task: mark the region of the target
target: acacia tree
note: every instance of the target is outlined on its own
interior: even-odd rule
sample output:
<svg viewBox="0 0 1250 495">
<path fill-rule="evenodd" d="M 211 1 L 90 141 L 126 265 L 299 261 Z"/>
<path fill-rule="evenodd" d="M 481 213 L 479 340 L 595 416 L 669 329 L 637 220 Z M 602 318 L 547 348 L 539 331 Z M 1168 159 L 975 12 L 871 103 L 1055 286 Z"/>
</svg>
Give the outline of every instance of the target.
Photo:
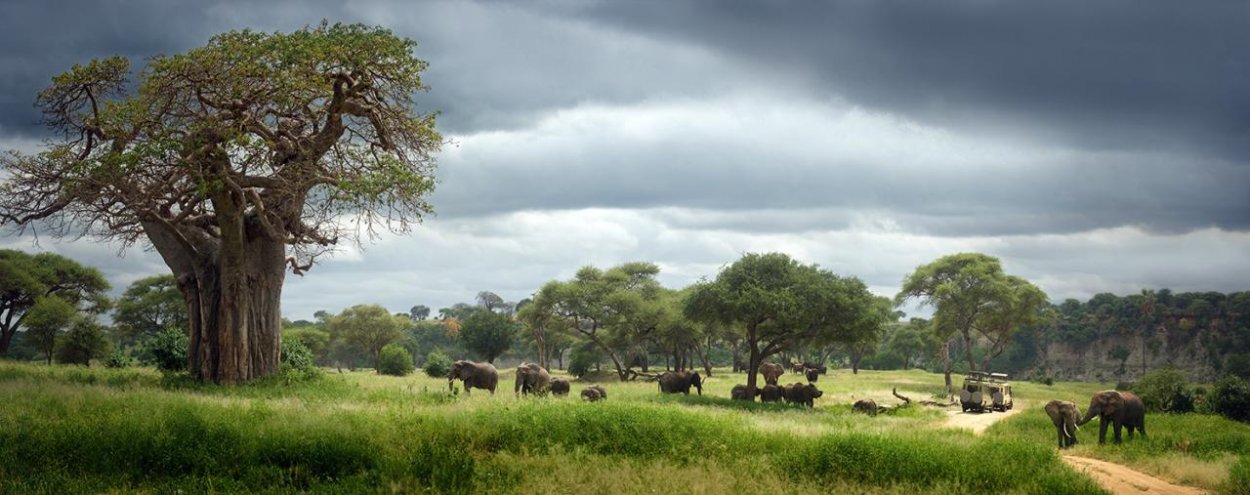
<svg viewBox="0 0 1250 495">
<path fill-rule="evenodd" d="M 620 345 L 635 341 L 630 333 L 650 331 L 648 324 L 659 324 L 652 312 L 647 311 L 648 303 L 659 298 L 662 289 L 655 277 L 660 270 L 654 263 L 632 262 L 605 270 L 589 266 L 581 268 L 569 282 L 551 281 L 544 285 L 529 306 L 548 311 L 551 316 L 564 322 L 562 326 L 600 349 L 612 362 L 620 380 L 627 380 L 628 374 L 617 351 Z"/>
<path fill-rule="evenodd" d="M 76 308 L 83 309 L 93 313 L 105 310 L 109 303 L 106 295 L 109 285 L 99 270 L 79 264 L 73 260 L 54 253 L 40 253 L 32 255 L 16 250 L 0 250 L 0 356 L 5 355 L 15 334 L 20 329 L 25 327 L 30 310 L 43 298 L 54 297 Z"/>
<path fill-rule="evenodd" d="M 934 332 L 942 343 L 942 355 L 947 393 L 952 393 L 950 342 L 957 335 L 962 336 L 965 357 L 971 370 L 979 369 L 973 355 L 975 340 L 979 334 L 991 344 L 983 364 L 1002 352 L 1017 326 L 1034 320 L 1046 304 L 1046 296 L 1042 291 L 1023 279 L 1005 274 L 998 259 L 981 253 L 961 253 L 942 257 L 931 263 L 919 267 L 905 278 L 902 288 L 895 299 L 896 304 L 914 298 L 935 308 L 933 323 Z"/>
<path fill-rule="evenodd" d="M 189 367 L 200 380 L 231 384 L 278 371 L 280 345 L 280 297 L 287 265 L 298 275 L 311 267 L 315 257 L 342 241 L 375 235 L 380 228 L 402 233 L 431 210 L 425 199 L 433 187 L 433 153 L 442 144 L 432 116 L 415 114 L 413 93 L 425 89 L 419 76 L 427 64 L 411 55 L 415 43 L 377 27 L 323 24 L 289 33 L 230 32 L 213 37 L 206 45 L 178 55 L 153 57 L 137 75 L 136 91 L 128 92 L 129 61 L 119 56 L 93 61 L 58 76 L 36 98 L 47 125 L 61 137 L 36 156 L 10 152 L 0 164 L 7 177 L 0 187 L 0 223 L 25 228 L 36 223 L 57 235 L 88 235 L 129 244 L 148 242 L 167 263 L 189 307 L 190 327 Z"/>
<path fill-rule="evenodd" d="M 517 333 L 517 324 L 513 322 L 509 315 L 488 310 L 484 306 L 463 320 L 460 335 L 465 348 L 477 354 L 488 362 L 493 364 L 494 360 L 510 348 Z"/>
<path fill-rule="evenodd" d="M 852 277 L 843 278 L 816 266 L 801 264 L 782 253 L 755 254 L 749 253 L 721 271 L 713 281 L 700 282 L 692 289 L 685 307 L 686 315 L 695 321 L 725 325 L 741 334 L 749 355 L 747 366 L 747 396 L 753 398 L 760 366 L 767 357 L 814 341 L 829 342 L 852 337 L 862 329 L 858 326 L 861 321 L 871 321 L 871 316 L 862 313 L 872 308 L 872 296 L 861 281 Z"/>
<path fill-rule="evenodd" d="M 188 329 L 187 307 L 172 275 L 158 275 L 140 279 L 132 283 L 116 302 L 113 320 L 120 334 L 128 338 L 151 337 L 168 328 L 175 328 L 186 333 Z"/>
<path fill-rule="evenodd" d="M 387 309 L 379 305 L 362 304 L 343 310 L 340 314 L 329 319 L 327 326 L 330 333 L 343 342 L 368 355 L 372 362 L 376 371 L 380 374 L 379 363 L 381 349 L 387 345 L 398 340 L 409 323 L 407 316 L 391 315 Z"/>
</svg>

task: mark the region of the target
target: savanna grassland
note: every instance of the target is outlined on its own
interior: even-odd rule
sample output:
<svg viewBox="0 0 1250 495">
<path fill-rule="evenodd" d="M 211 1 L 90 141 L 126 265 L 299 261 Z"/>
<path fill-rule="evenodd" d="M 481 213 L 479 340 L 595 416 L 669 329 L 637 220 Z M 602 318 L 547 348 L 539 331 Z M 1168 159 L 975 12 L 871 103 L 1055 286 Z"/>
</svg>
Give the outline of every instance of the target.
<svg viewBox="0 0 1250 495">
<path fill-rule="evenodd" d="M 660 396 L 654 383 L 603 382 L 610 394 L 607 402 L 585 403 L 575 397 L 586 383 L 575 382 L 570 398 L 515 398 L 511 390 L 512 370 L 501 370 L 499 393 L 449 394 L 444 380 L 415 375 L 399 379 L 365 372 L 328 373 L 319 381 L 288 383 L 275 379 L 236 387 L 196 385 L 145 369 L 88 369 L 0 363 L 0 491 L 47 493 L 118 492 L 270 492 L 665 493 L 971 493 L 1101 493 L 1100 487 L 1063 464 L 1054 445 L 1054 429 L 1037 406 L 1050 398 L 1068 398 L 1081 403 L 1102 384 L 1017 385 L 1017 406 L 1028 408 L 980 434 L 947 427 L 948 413 L 934 408 L 913 406 L 875 417 L 851 414 L 849 404 L 856 398 L 872 398 L 885 405 L 898 404 L 890 389 L 919 401 L 941 391 L 941 375 L 912 371 L 850 373 L 836 369 L 818 383 L 825 392 L 814 410 L 728 400 L 729 389 L 745 377 L 721 371 L 707 381 L 703 396 Z M 1112 460 L 1196 486 L 1232 491 L 1229 471 L 1243 470 L 1250 447 L 1250 426 L 1199 415 L 1168 417 L 1153 415 L 1147 418 L 1150 440 L 1122 446 L 1096 446 L 1096 428 L 1083 428 L 1075 454 Z"/>
</svg>

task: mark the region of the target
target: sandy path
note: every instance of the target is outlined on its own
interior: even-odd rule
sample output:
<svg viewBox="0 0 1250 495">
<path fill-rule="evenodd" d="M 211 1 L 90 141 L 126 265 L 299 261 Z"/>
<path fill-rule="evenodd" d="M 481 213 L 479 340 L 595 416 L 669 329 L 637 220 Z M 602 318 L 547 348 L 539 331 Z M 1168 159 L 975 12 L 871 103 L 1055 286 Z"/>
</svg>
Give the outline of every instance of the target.
<svg viewBox="0 0 1250 495">
<path fill-rule="evenodd" d="M 948 427 L 970 429 L 976 434 L 981 434 L 990 426 L 995 423 L 1022 411 L 1023 407 L 1016 407 L 1005 412 L 986 412 L 982 413 L 955 411 L 947 411 L 947 419 L 944 426 Z"/>
<path fill-rule="evenodd" d="M 1105 488 L 1114 494 L 1154 494 L 1177 495 L 1197 495 L 1207 493 L 1202 490 L 1190 487 L 1180 486 L 1128 468 L 1124 466 L 1099 460 L 1068 455 L 1063 455 L 1063 460 L 1075 469 L 1089 476 Z"/>
</svg>

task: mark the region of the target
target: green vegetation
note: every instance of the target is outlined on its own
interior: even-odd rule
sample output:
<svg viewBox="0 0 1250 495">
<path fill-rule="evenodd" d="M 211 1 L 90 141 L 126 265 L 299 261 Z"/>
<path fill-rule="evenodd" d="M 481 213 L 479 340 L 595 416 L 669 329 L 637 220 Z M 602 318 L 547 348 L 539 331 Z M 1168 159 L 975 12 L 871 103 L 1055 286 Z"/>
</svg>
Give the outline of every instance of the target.
<svg viewBox="0 0 1250 495">
<path fill-rule="evenodd" d="M 1061 465 L 1046 437 L 993 442 L 961 431 L 938 429 L 944 416 L 924 409 L 875 418 L 851 414 L 845 399 L 851 388 L 865 393 L 899 384 L 917 394 L 941 384 L 927 373 L 864 373 L 834 386 L 814 411 L 777 405 L 726 400 L 737 374 L 708 381 L 708 396 L 660 396 L 652 383 L 608 383 L 612 401 L 590 404 L 574 399 L 517 399 L 508 394 L 450 395 L 441 380 L 419 376 L 396 378 L 366 373 L 329 374 L 313 382 L 260 381 L 233 387 L 164 382 L 154 370 L 55 367 L 0 363 L 0 402 L 17 405 L 0 410 L 0 491 L 41 492 L 155 491 L 278 492 L 297 490 L 329 492 L 384 490 L 493 493 L 568 492 L 591 481 L 626 493 L 651 491 L 656 477 L 684 473 L 698 476 L 672 485 L 709 493 L 735 493 L 752 488 L 811 494 L 835 488 L 872 493 L 932 492 L 983 488 L 1008 493 L 1099 493 L 1091 482 Z M 959 461 L 988 454 L 993 463 Z"/>
<path fill-rule="evenodd" d="M 453 362 L 448 356 L 439 349 L 435 349 L 428 354 L 423 369 L 426 375 L 432 378 L 444 378 L 450 373 Z"/>
<path fill-rule="evenodd" d="M 378 369 L 379 373 L 394 376 L 405 376 L 411 373 L 414 369 L 414 367 L 411 356 L 406 349 L 399 345 L 391 343 L 383 347 L 380 353 Z"/>
</svg>

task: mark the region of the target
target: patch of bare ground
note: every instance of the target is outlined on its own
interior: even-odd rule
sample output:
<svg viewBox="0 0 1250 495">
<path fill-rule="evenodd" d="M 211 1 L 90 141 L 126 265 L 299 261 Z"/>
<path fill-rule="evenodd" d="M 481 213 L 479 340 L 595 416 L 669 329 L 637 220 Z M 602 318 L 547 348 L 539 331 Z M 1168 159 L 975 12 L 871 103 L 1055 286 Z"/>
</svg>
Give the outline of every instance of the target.
<svg viewBox="0 0 1250 495">
<path fill-rule="evenodd" d="M 1076 470 L 1089 476 L 1105 488 L 1114 494 L 1148 494 L 1171 495 L 1198 495 L 1208 493 L 1200 489 L 1173 484 L 1155 477 L 1130 469 L 1124 466 L 1100 460 L 1069 455 L 1065 455 L 1061 458 Z"/>
</svg>

